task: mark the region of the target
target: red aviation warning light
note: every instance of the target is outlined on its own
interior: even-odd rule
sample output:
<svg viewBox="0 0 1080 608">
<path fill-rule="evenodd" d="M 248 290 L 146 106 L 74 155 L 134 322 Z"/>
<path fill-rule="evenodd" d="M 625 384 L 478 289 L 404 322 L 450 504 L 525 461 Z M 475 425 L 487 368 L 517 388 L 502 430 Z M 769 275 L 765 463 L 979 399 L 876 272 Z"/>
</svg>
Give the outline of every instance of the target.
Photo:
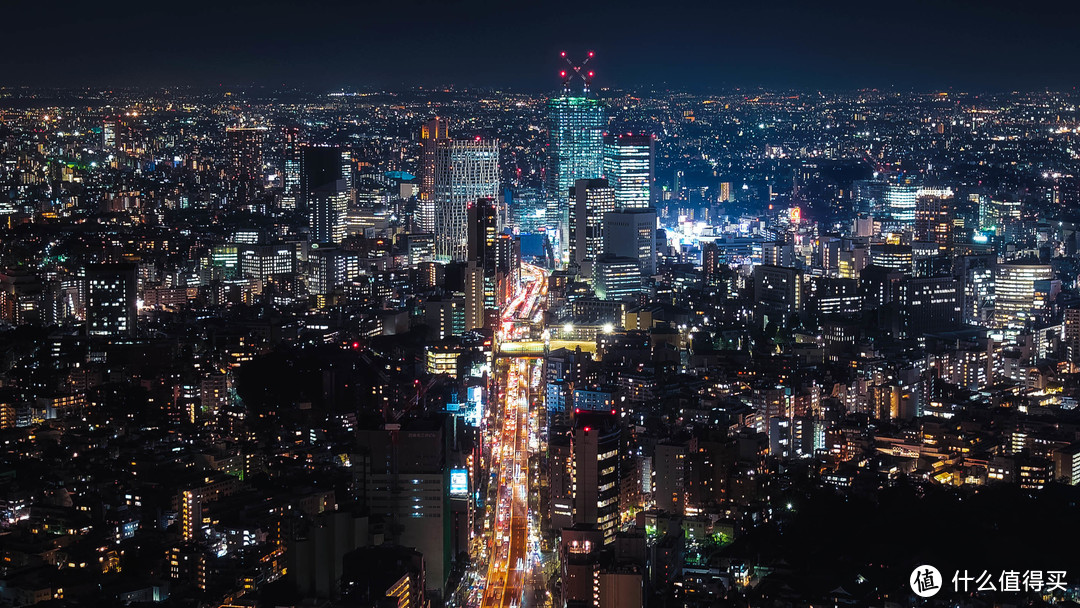
<svg viewBox="0 0 1080 608">
<path fill-rule="evenodd" d="M 586 58 L 578 65 L 573 63 L 567 56 L 567 52 L 563 51 L 559 54 L 567 63 L 570 69 L 560 71 L 560 76 L 563 80 L 563 85 L 564 91 L 569 95 L 571 82 L 577 77 L 581 78 L 584 84 L 584 90 L 587 94 L 594 76 L 594 71 L 585 71 L 585 66 L 589 61 L 595 55 L 593 51 L 589 51 Z"/>
</svg>

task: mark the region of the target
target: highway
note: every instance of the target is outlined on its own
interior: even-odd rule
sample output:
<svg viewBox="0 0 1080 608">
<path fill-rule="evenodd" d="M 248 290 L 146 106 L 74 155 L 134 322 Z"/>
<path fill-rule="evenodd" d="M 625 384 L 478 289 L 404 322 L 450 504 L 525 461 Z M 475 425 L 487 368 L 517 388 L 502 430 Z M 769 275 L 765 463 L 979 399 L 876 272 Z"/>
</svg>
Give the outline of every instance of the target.
<svg viewBox="0 0 1080 608">
<path fill-rule="evenodd" d="M 491 470 L 497 472 L 497 489 L 494 509 L 487 514 L 491 519 L 487 529 L 486 549 L 487 559 L 480 567 L 486 569 L 478 603 L 469 603 L 483 607 L 520 607 L 535 564 L 533 549 L 535 532 L 529 509 L 530 485 L 529 457 L 531 435 L 535 446 L 536 431 L 529 407 L 531 390 L 540 385 L 543 371 L 535 358 L 515 357 L 499 360 L 495 371 L 496 377 L 492 408 L 498 413 L 498 422 L 491 430 Z M 544 299 L 546 295 L 546 272 L 538 266 L 522 265 L 523 287 L 514 299 L 505 306 L 500 316 L 499 341 L 511 342 L 530 338 L 531 324 L 542 320 Z"/>
</svg>

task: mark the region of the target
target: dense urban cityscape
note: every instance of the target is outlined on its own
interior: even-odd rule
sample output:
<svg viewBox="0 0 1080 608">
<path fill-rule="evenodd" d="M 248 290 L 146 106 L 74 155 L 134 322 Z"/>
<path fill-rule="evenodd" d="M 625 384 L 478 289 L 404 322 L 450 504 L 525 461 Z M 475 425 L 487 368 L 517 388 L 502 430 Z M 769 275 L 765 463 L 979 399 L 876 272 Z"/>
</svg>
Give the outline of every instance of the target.
<svg viewBox="0 0 1080 608">
<path fill-rule="evenodd" d="M 1080 409 L 1080 93 L 1074 90 L 995 93 L 899 89 L 819 90 L 620 88 L 594 86 L 593 51 L 552 56 L 552 73 L 535 76 L 540 94 L 497 88 L 308 89 L 266 86 L 142 88 L 0 87 L 0 606 L 277 606 L 605 608 L 739 606 L 1075 606 L 1080 599 Z"/>
</svg>

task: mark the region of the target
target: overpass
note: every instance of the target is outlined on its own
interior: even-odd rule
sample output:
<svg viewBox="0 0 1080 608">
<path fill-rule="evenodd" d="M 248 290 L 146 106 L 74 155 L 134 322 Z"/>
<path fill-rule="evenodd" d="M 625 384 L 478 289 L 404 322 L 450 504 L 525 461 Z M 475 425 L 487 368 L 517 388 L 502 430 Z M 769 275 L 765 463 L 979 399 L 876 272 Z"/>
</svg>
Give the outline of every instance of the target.
<svg viewBox="0 0 1080 608">
<path fill-rule="evenodd" d="M 583 352 L 596 353 L 596 343 L 592 341 L 558 340 L 547 341 L 537 340 L 535 341 L 520 341 L 498 342 L 496 356 L 525 357 L 536 357 L 545 356 L 551 351 L 565 348 L 572 351 L 580 347 Z"/>
</svg>

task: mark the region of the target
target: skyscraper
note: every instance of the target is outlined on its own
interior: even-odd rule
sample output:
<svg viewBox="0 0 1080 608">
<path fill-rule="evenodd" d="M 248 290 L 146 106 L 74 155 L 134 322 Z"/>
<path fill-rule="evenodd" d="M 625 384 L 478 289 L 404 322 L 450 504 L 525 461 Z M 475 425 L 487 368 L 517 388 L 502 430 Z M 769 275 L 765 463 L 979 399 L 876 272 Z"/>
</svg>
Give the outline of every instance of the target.
<svg viewBox="0 0 1080 608">
<path fill-rule="evenodd" d="M 425 122 L 421 129 L 421 154 L 419 170 L 420 185 L 419 190 L 417 213 L 414 231 L 428 233 L 434 232 L 434 197 L 437 148 L 441 140 L 449 140 L 448 121 L 444 118 L 435 117 Z"/>
<path fill-rule="evenodd" d="M 1052 266 L 1032 263 L 1009 263 L 998 265 L 995 270 L 995 295 L 994 324 L 1009 339 L 1013 338 L 1044 308 L 1060 289 L 1060 284 L 1055 285 L 1054 274 Z"/>
<path fill-rule="evenodd" d="M 655 210 L 649 207 L 641 208 L 630 207 L 606 213 L 603 218 L 603 252 L 637 259 L 642 273 L 648 276 L 656 274 L 657 257 L 656 238 L 656 227 L 657 219 Z"/>
<path fill-rule="evenodd" d="M 311 243 L 327 244 L 331 243 L 336 244 L 341 243 L 345 239 L 346 221 L 346 214 L 348 207 L 348 195 L 344 179 L 339 179 L 320 186 L 311 191 L 308 195 L 309 226 L 310 230 L 309 239 Z"/>
<path fill-rule="evenodd" d="M 548 227 L 557 231 L 563 252 L 568 251 L 569 231 L 569 201 L 566 195 L 577 180 L 600 178 L 603 173 L 603 135 L 607 125 L 606 111 L 599 101 L 588 96 L 593 72 L 581 70 L 582 66 L 572 66 L 571 70 L 564 70 L 559 74 L 563 79 L 563 88 L 561 96 L 548 100 L 549 135 L 550 142 L 546 184 L 550 203 L 549 208 Z M 585 84 L 579 93 L 572 91 L 572 80 L 579 75 Z"/>
<path fill-rule="evenodd" d="M 498 141 L 475 139 L 471 140 L 439 140 L 436 147 L 435 162 L 435 176 L 433 188 L 434 208 L 435 257 L 439 261 L 467 261 L 468 253 L 468 204 L 483 198 L 496 199 L 499 191 L 498 162 Z"/>
<path fill-rule="evenodd" d="M 654 138 L 649 135 L 626 134 L 606 135 L 603 142 L 603 174 L 614 189 L 617 206 L 621 208 L 638 208 L 650 206 L 652 201 L 651 189 L 654 178 Z"/>
<path fill-rule="evenodd" d="M 132 264 L 98 264 L 86 266 L 86 322 L 87 334 L 92 337 L 121 337 L 134 335 L 137 321 L 137 285 L 136 266 Z"/>
<path fill-rule="evenodd" d="M 570 198 L 572 205 L 569 221 L 570 243 L 572 254 L 572 261 L 580 268 L 586 266 L 598 255 L 603 252 L 603 222 L 605 214 L 616 209 L 615 192 L 606 179 L 579 179 L 570 190 Z M 583 272 L 589 273 L 587 267 Z"/>
<path fill-rule="evenodd" d="M 308 146 L 300 149 L 299 180 L 299 187 L 297 205 L 299 209 L 307 209 L 312 194 L 315 190 L 333 185 L 339 180 L 344 181 L 340 186 L 348 200 L 350 194 L 352 173 L 351 166 L 351 154 L 338 146 Z"/>
<path fill-rule="evenodd" d="M 300 162 L 299 129 L 295 127 L 291 127 L 284 130 L 283 161 L 283 191 L 281 205 L 283 209 L 295 209 L 298 203 L 300 184 Z"/>
<path fill-rule="evenodd" d="M 256 193 L 260 182 L 263 163 L 263 140 L 266 128 L 258 127 L 228 127 L 226 131 L 226 141 L 229 158 L 228 178 L 231 183 L 231 192 L 241 201 L 250 200 Z"/>
<path fill-rule="evenodd" d="M 468 329 L 473 329 L 490 325 L 499 304 L 497 296 L 497 260 L 496 243 L 500 230 L 498 209 L 496 201 L 490 198 L 482 198 L 467 205 L 468 235 L 466 281 L 466 314 Z"/>
<path fill-rule="evenodd" d="M 911 226 L 914 222 L 918 189 L 915 185 L 908 183 L 890 183 L 887 187 L 885 195 L 891 219 L 896 224 L 902 226 Z"/>
<path fill-rule="evenodd" d="M 620 432 L 615 416 L 606 412 L 583 412 L 576 416 L 572 440 L 573 494 L 573 520 L 575 524 L 594 524 L 602 535 L 604 544 L 613 543 L 618 526 L 619 468 L 619 454 Z"/>
</svg>

